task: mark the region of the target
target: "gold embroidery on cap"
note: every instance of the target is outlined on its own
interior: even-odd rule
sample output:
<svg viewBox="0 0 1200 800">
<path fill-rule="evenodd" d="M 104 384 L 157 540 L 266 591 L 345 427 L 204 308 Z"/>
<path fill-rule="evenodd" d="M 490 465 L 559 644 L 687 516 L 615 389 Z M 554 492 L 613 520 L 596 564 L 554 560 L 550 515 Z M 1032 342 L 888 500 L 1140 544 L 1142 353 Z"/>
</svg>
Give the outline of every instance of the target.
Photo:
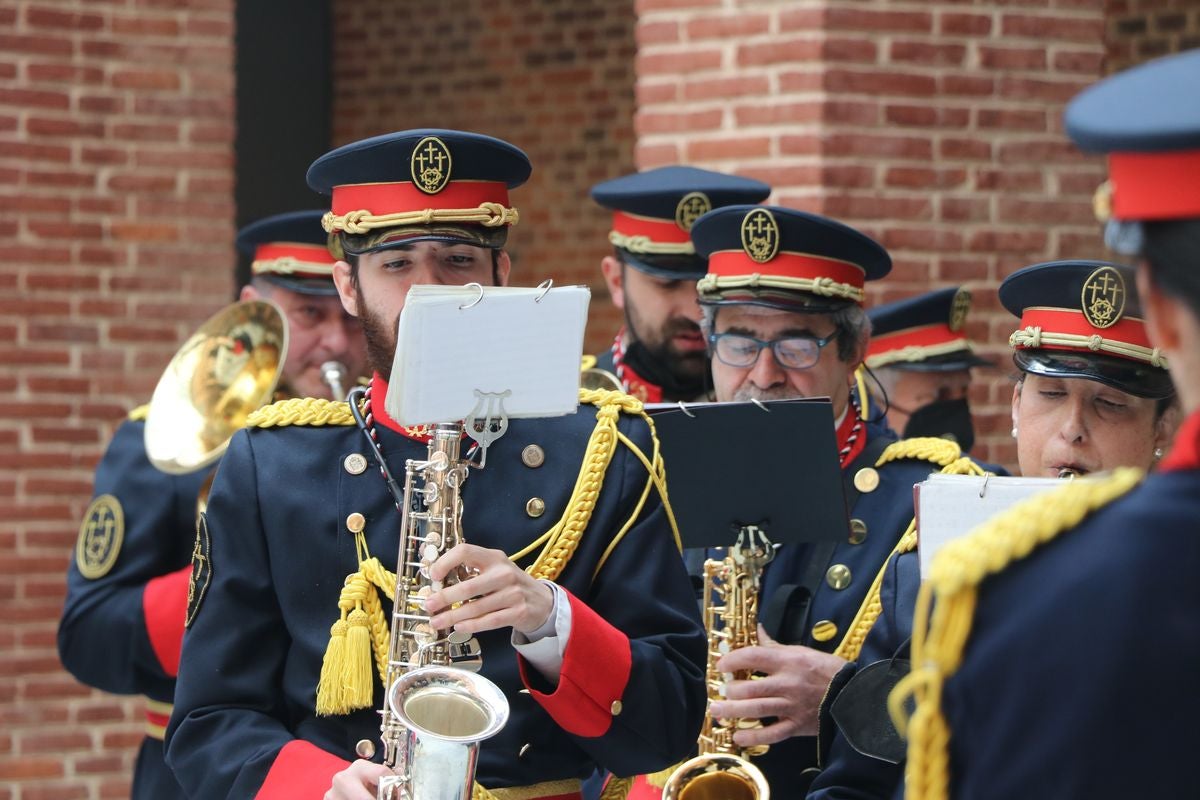
<svg viewBox="0 0 1200 800">
<path fill-rule="evenodd" d="M 1122 275 L 1112 267 L 1104 266 L 1091 273 L 1084 283 L 1081 295 L 1081 309 L 1088 322 L 1095 328 L 1102 329 L 1110 327 L 1121 319 L 1125 305 L 1126 289 Z"/>
<path fill-rule="evenodd" d="M 437 137 L 430 136 L 423 139 L 417 144 L 413 151 L 410 165 L 413 182 L 419 190 L 427 194 L 437 194 L 450 182 L 452 160 L 450 152 L 446 145 Z"/>
<path fill-rule="evenodd" d="M 80 527 L 76 551 L 76 564 L 82 576 L 88 579 L 96 579 L 104 576 L 112 569 L 119 554 L 124 532 L 123 510 L 119 500 L 111 494 L 102 494 L 94 499 L 88 508 Z"/>
<path fill-rule="evenodd" d="M 951 331 L 957 332 L 964 326 L 969 310 L 971 302 L 971 296 L 969 291 L 960 288 L 956 293 L 952 301 L 948 325 Z"/>
<path fill-rule="evenodd" d="M 780 234 L 778 224 L 771 213 L 765 209 L 760 208 L 750 211 L 743 220 L 741 228 L 741 238 L 743 249 L 750 258 L 757 263 L 764 263 L 771 260 L 778 253 Z"/>
<path fill-rule="evenodd" d="M 1112 200 L 1114 187 L 1112 181 L 1104 181 L 1095 191 L 1093 197 L 1093 211 L 1096 218 L 1099 222 L 1104 223 L 1108 222 L 1112 215 Z"/>
<path fill-rule="evenodd" d="M 684 231 L 690 231 L 694 223 L 698 218 L 712 209 L 712 204 L 708 197 L 702 192 L 691 192 L 681 198 L 676 209 L 675 220 L 678 227 Z"/>
</svg>

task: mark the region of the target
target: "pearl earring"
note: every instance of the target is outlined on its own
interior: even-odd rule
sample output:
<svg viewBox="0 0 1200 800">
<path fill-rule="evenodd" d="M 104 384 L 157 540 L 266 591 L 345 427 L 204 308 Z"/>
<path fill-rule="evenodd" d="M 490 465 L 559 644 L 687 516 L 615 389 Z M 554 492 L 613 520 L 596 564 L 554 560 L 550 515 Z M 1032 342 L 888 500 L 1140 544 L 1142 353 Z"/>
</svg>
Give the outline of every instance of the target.
<svg viewBox="0 0 1200 800">
<path fill-rule="evenodd" d="M 1012 438 L 1016 439 L 1018 436 L 1018 429 L 1015 425 L 1011 430 L 1011 434 Z"/>
<path fill-rule="evenodd" d="M 1164 451 L 1162 447 L 1156 447 L 1153 452 L 1154 458 L 1156 459 L 1160 459 L 1164 456 Z"/>
</svg>

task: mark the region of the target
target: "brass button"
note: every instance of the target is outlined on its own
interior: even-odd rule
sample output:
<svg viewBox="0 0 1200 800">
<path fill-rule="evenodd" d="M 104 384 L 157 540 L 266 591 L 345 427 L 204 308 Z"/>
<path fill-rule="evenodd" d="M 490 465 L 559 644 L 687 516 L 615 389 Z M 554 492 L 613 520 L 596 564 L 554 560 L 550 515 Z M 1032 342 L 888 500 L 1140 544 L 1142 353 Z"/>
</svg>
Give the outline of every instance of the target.
<svg viewBox="0 0 1200 800">
<path fill-rule="evenodd" d="M 821 620 L 814 625 L 812 631 L 812 636 L 815 641 L 820 642 L 827 642 L 834 638 L 838 632 L 837 624 L 829 620 Z"/>
<path fill-rule="evenodd" d="M 545 503 L 543 499 L 538 497 L 533 497 L 527 501 L 525 509 L 528 516 L 532 518 L 538 518 L 545 512 Z"/>
<path fill-rule="evenodd" d="M 860 544 L 867 538 L 868 528 L 866 524 L 863 520 L 856 518 L 852 518 L 849 524 L 849 543 L 855 545 Z"/>
<path fill-rule="evenodd" d="M 620 715 L 623 709 L 623 703 L 619 700 L 615 700 L 611 705 L 610 709 L 612 716 L 616 716 Z"/>
<path fill-rule="evenodd" d="M 352 453 L 344 459 L 343 465 L 346 472 L 352 475 L 358 475 L 363 473 L 367 468 L 367 461 L 366 457 L 359 453 Z"/>
<path fill-rule="evenodd" d="M 523 449 L 521 455 L 522 462 L 528 467 L 533 468 L 539 467 L 544 463 L 545 457 L 543 449 L 539 446 L 535 444 L 530 444 Z"/>
<path fill-rule="evenodd" d="M 849 568 L 843 564 L 835 564 L 829 568 L 826 574 L 826 581 L 829 586 L 835 590 L 842 590 L 849 586 L 851 582 L 851 573 Z"/>
<path fill-rule="evenodd" d="M 347 516 L 345 524 L 348 530 L 352 533 L 356 534 L 361 532 L 365 527 L 365 516 L 358 512 L 353 512 Z"/>
<path fill-rule="evenodd" d="M 873 491 L 878 487 L 880 479 L 877 471 L 874 468 L 866 467 L 859 470 L 855 475 L 853 481 L 856 488 L 863 493 L 869 493 Z"/>
</svg>

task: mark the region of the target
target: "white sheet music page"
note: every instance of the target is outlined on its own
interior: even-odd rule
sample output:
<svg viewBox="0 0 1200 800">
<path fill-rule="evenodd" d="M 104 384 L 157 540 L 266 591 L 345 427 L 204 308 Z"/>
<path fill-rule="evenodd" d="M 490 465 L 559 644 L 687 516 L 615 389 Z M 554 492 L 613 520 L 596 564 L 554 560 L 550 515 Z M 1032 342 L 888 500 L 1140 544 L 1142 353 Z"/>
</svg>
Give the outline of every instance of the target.
<svg viewBox="0 0 1200 800">
<path fill-rule="evenodd" d="M 921 575 L 927 575 L 929 566 L 938 550 L 947 543 L 968 533 L 997 514 L 1034 495 L 1064 485 L 1062 480 L 1051 478 L 1026 478 L 1005 476 L 980 476 L 934 474 L 916 486 L 916 506 L 919 542 L 919 562 Z"/>
<path fill-rule="evenodd" d="M 411 425 L 462 420 L 469 416 L 479 401 L 478 392 L 503 394 L 503 412 L 510 418 L 562 416 L 577 409 L 581 357 L 590 291 L 584 286 L 541 288 L 418 285 L 410 288 L 399 322 L 397 345 L 385 408 L 399 424 Z"/>
</svg>

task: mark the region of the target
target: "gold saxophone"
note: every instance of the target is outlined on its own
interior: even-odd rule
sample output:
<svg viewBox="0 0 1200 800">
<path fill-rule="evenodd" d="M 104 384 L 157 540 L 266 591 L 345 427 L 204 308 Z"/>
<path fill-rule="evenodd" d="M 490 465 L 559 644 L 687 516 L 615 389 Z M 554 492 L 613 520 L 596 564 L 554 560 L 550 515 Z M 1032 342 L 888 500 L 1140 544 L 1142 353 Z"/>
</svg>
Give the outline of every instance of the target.
<svg viewBox="0 0 1200 800">
<path fill-rule="evenodd" d="M 724 560 L 707 560 L 704 566 L 703 618 L 708 637 L 706 680 L 709 703 L 723 699 L 727 679 L 749 679 L 748 673 L 723 674 L 716 668 L 717 660 L 732 650 L 757 644 L 757 614 L 761 576 L 764 567 L 774 556 L 774 549 L 762 529 L 752 525 L 741 528 L 736 542 Z M 748 760 L 767 751 L 766 745 L 741 748 L 732 740 L 735 731 L 762 726 L 759 720 L 735 719 L 716 719 L 706 713 L 698 742 L 698 756 L 683 763 L 668 777 L 663 790 L 663 800 L 769 800 L 769 787 L 763 773 Z"/>
<path fill-rule="evenodd" d="M 464 427 L 462 423 L 445 423 L 434 426 L 426 461 L 407 460 L 401 510 L 402 516 L 384 702 L 380 736 L 384 751 L 383 763 L 396 773 L 379 782 L 378 800 L 468 800 L 472 794 L 479 743 L 498 732 L 508 720 L 509 706 L 504 694 L 493 682 L 475 672 L 483 664 L 475 637 L 433 628 L 423 602 L 431 594 L 471 576 L 461 567 L 440 582 L 431 580 L 428 568 L 439 556 L 464 540 L 461 531 L 462 504 L 460 490 L 469 473 L 469 464 L 459 456 Z M 359 757 L 372 758 L 375 743 L 363 739 L 356 748 Z M 424 482 L 418 490 L 415 485 L 418 478 Z"/>
</svg>

